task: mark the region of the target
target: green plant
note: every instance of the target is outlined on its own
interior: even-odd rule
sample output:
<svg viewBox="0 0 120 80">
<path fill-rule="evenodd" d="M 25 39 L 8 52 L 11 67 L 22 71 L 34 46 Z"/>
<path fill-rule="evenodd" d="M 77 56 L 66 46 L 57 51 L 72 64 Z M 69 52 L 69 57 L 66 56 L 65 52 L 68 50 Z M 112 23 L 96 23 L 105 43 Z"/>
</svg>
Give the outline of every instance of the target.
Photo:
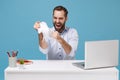
<svg viewBox="0 0 120 80">
<path fill-rule="evenodd" d="M 20 64 L 24 64 L 24 59 L 20 59 Z"/>
</svg>

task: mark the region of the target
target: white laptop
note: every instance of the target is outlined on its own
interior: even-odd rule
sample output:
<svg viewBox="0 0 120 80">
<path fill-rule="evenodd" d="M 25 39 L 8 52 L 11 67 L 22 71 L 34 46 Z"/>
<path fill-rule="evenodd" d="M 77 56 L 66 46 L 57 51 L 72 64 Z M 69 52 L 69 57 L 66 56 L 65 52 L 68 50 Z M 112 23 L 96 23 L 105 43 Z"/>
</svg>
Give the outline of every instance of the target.
<svg viewBox="0 0 120 80">
<path fill-rule="evenodd" d="M 74 63 L 72 64 L 78 67 L 80 67 L 84 69 L 94 69 L 99 68 L 110 67 L 117 66 L 118 64 L 118 60 L 119 54 L 118 56 L 119 52 L 119 40 L 104 40 L 100 41 L 86 41 L 85 44 L 85 58 L 84 62 Z"/>
</svg>

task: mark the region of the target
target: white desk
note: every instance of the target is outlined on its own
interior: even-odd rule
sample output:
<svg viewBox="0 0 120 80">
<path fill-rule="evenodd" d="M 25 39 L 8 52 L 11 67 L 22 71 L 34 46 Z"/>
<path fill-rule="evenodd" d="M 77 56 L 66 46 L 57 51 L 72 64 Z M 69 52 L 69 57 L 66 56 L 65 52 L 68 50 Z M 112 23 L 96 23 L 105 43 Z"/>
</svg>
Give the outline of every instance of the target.
<svg viewBox="0 0 120 80">
<path fill-rule="evenodd" d="M 19 67 L 13 68 L 7 67 L 5 70 L 5 80 L 120 80 L 118 79 L 119 77 L 119 70 L 116 68 L 115 67 L 111 68 L 98 69 L 90 70 L 84 70 L 75 66 L 72 65 L 73 62 L 81 62 L 77 60 L 71 60 L 65 61 L 67 60 L 58 61 L 50 60 L 52 61 L 46 60 L 33 60 L 33 64 L 29 65 L 25 65 L 25 69 L 19 69 Z"/>
</svg>

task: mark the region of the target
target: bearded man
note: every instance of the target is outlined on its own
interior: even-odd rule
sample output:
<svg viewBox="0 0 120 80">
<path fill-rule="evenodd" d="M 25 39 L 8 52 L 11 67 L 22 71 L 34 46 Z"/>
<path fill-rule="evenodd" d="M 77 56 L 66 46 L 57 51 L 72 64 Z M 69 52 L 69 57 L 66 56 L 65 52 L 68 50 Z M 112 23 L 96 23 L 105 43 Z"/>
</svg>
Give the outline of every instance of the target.
<svg viewBox="0 0 120 80">
<path fill-rule="evenodd" d="M 39 38 L 39 48 L 42 53 L 46 54 L 46 58 L 49 60 L 71 60 L 75 59 L 75 54 L 77 49 L 78 43 L 78 35 L 77 30 L 76 30 L 73 28 L 67 27 L 65 24 L 68 19 L 68 11 L 65 7 L 61 6 L 56 6 L 53 10 L 53 26 L 55 27 L 50 28 L 50 31 L 52 31 L 51 36 L 52 37 L 48 39 L 44 39 L 44 37 L 43 33 L 38 34 Z M 36 22 L 34 25 L 34 29 L 38 30 L 40 27 L 41 29 L 40 22 Z"/>
</svg>

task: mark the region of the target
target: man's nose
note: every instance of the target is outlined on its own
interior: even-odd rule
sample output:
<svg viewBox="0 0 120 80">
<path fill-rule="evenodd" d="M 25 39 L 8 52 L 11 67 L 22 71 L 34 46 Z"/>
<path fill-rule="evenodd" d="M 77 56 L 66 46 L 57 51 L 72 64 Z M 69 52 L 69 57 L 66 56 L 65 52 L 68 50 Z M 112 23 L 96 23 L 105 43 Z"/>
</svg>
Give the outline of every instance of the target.
<svg viewBox="0 0 120 80">
<path fill-rule="evenodd" d="M 56 22 L 59 23 L 60 21 L 61 20 L 57 19 Z"/>
</svg>

